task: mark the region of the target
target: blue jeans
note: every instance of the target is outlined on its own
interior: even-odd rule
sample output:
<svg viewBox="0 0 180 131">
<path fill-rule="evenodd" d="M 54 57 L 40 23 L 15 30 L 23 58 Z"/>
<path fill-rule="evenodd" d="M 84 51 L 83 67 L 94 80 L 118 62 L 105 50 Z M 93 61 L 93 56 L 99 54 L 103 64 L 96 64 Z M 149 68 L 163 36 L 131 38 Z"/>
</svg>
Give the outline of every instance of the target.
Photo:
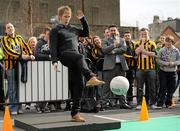
<svg viewBox="0 0 180 131">
<path fill-rule="evenodd" d="M 8 83 L 8 90 L 7 94 L 8 92 L 9 103 L 10 103 L 9 107 L 11 112 L 16 111 L 18 111 L 20 107 L 22 110 L 22 105 L 18 106 L 17 104 L 10 104 L 16 102 L 18 102 L 19 101 L 18 96 L 19 96 L 18 93 L 18 77 L 17 73 L 18 73 L 16 69 L 14 67 L 13 69 L 9 69 L 6 71 Z"/>
</svg>

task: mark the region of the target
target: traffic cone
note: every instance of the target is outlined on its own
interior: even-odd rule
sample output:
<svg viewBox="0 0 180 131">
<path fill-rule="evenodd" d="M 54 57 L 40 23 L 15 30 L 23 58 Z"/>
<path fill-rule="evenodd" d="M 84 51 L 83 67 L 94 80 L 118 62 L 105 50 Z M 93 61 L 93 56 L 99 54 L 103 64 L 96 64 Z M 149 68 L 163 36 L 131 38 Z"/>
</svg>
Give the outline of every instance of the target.
<svg viewBox="0 0 180 131">
<path fill-rule="evenodd" d="M 149 119 L 149 117 L 147 107 L 146 101 L 144 95 L 143 98 L 142 102 L 140 115 L 139 120 L 141 121 L 145 121 Z"/>
<path fill-rule="evenodd" d="M 7 106 L 5 106 L 5 112 L 2 126 L 2 131 L 13 131 L 12 122 L 10 116 L 9 107 Z"/>
<path fill-rule="evenodd" d="M 176 107 L 175 106 L 174 96 L 173 98 L 172 96 L 172 108 Z"/>
</svg>

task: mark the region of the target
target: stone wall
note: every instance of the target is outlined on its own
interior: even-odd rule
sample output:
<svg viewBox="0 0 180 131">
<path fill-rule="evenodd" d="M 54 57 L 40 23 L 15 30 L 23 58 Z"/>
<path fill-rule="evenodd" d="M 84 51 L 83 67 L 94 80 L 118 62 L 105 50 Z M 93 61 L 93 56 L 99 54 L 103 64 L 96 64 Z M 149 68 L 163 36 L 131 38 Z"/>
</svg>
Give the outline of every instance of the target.
<svg viewBox="0 0 180 131">
<path fill-rule="evenodd" d="M 15 25 L 16 31 L 18 33 L 19 33 L 25 37 L 28 37 L 33 35 L 37 36 L 41 33 L 42 29 L 43 28 L 47 26 L 51 26 L 50 19 L 57 14 L 57 8 L 60 6 L 65 5 L 69 5 L 72 9 L 73 13 L 71 23 L 74 24 L 79 24 L 79 22 L 76 17 L 75 13 L 77 9 L 81 9 L 85 11 L 84 12 L 88 20 L 89 24 L 92 28 L 90 29 L 97 31 L 97 32 L 102 32 L 104 28 L 99 28 L 102 27 L 107 26 L 111 24 L 115 24 L 120 25 L 120 5 L 119 0 L 111 0 L 113 1 L 107 0 L 0 0 L 0 21 L 1 25 L 3 25 L 8 22 L 10 22 Z M 98 26 L 98 31 L 94 27 L 92 26 Z"/>
</svg>

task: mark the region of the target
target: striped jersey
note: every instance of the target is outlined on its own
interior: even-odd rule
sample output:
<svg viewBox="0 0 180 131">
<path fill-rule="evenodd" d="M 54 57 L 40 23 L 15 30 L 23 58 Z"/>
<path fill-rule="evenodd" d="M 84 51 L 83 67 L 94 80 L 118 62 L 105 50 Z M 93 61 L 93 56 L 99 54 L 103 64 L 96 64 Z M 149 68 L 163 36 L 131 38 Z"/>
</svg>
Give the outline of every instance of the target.
<svg viewBox="0 0 180 131">
<path fill-rule="evenodd" d="M 128 65 L 128 66 L 130 69 L 136 67 L 136 56 L 135 51 L 134 44 L 135 43 L 131 42 L 126 41 L 127 49 L 126 53 L 124 55 L 126 59 L 126 61 Z"/>
<path fill-rule="evenodd" d="M 155 69 L 155 63 L 154 56 L 148 56 L 141 53 L 139 53 L 137 57 L 138 60 L 137 61 L 138 69 L 142 70 Z M 149 40 L 145 43 L 144 44 L 144 49 L 148 51 L 155 52 L 156 48 L 156 46 L 155 42 Z M 135 49 L 141 45 L 141 41 L 137 41 L 136 43 L 135 41 Z"/>
<path fill-rule="evenodd" d="M 15 35 L 15 37 L 13 38 L 7 35 L 2 38 L 2 48 L 3 48 L 6 61 L 5 64 L 6 65 L 6 69 L 10 69 L 15 68 L 13 67 L 17 64 L 17 60 L 20 58 L 22 54 L 31 55 L 32 53 L 32 52 L 30 48 L 25 42 L 23 38 L 19 35 Z"/>
</svg>

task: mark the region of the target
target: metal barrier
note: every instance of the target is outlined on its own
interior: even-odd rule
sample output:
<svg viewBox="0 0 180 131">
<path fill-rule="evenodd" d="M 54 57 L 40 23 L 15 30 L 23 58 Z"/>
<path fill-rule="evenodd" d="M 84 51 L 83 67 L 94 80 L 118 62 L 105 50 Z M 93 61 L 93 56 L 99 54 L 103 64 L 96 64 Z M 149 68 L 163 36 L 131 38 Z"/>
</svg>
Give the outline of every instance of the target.
<svg viewBox="0 0 180 131">
<path fill-rule="evenodd" d="M 54 71 L 51 61 L 30 61 L 29 63 L 28 61 L 28 66 L 27 83 L 22 83 L 19 74 L 19 102 L 28 102 L 43 101 L 62 100 L 68 99 L 68 69 L 60 64 L 60 72 L 58 72 Z M 19 70 L 21 73 L 21 68 L 19 65 Z"/>
<path fill-rule="evenodd" d="M 66 100 L 68 99 L 68 71 L 67 67 L 66 67 L 61 64 L 59 64 L 60 70 L 60 72 L 58 72 L 54 71 L 51 61 L 28 61 L 27 64 L 27 82 L 23 83 L 21 80 L 21 76 L 22 70 L 20 63 L 19 64 L 19 70 L 18 74 L 19 78 L 18 79 L 19 83 L 19 87 L 18 89 L 19 99 L 18 103 L 22 103 L 39 102 L 49 101 Z M 6 79 L 4 79 L 4 87 L 6 91 L 4 92 L 6 92 L 8 87 L 7 84 L 8 84 Z"/>
</svg>

